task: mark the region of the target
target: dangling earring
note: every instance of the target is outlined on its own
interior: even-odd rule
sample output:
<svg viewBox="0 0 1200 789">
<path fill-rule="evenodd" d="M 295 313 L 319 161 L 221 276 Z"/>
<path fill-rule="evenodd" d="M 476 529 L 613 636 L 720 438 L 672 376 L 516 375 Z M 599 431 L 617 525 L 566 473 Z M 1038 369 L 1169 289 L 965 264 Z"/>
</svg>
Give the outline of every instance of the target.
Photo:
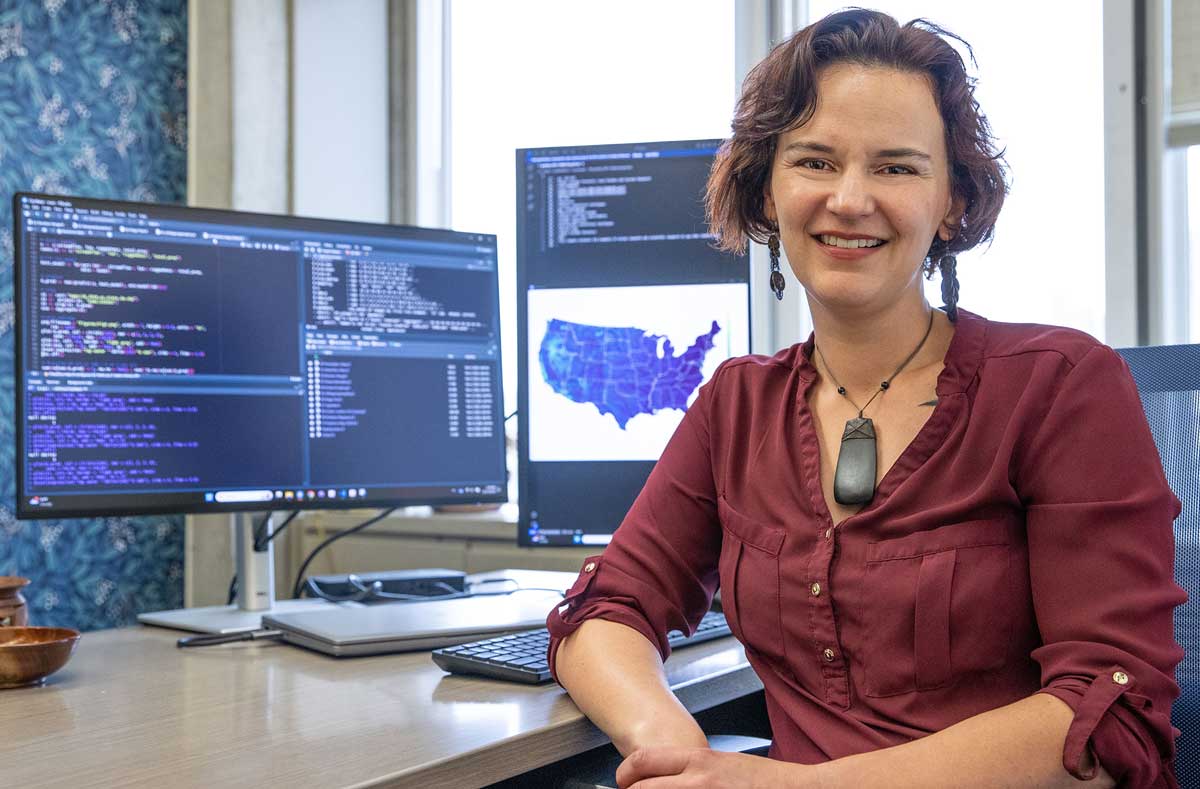
<svg viewBox="0 0 1200 789">
<path fill-rule="evenodd" d="M 782 300 L 786 282 L 780 270 L 780 243 L 777 233 L 771 233 L 767 240 L 767 244 L 771 262 L 770 287 L 778 300 Z"/>
<path fill-rule="evenodd" d="M 956 256 L 947 253 L 940 258 L 938 264 L 941 275 L 941 291 L 944 308 L 948 318 L 953 324 L 958 318 L 957 305 L 959 298 L 959 282 L 956 275 Z"/>
</svg>

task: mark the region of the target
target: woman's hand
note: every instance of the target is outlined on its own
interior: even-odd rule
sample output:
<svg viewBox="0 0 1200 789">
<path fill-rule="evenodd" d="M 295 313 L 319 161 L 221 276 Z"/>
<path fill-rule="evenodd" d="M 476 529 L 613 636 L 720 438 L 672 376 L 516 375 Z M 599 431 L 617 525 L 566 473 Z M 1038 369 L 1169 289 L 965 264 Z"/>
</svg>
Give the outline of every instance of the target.
<svg viewBox="0 0 1200 789">
<path fill-rule="evenodd" d="M 617 785 L 623 789 L 670 789 L 688 787 L 712 787 L 716 789 L 727 787 L 777 789 L 781 787 L 818 787 L 811 767 L 746 754 L 715 751 L 704 748 L 658 747 L 637 749 L 623 761 L 616 772 Z"/>
</svg>

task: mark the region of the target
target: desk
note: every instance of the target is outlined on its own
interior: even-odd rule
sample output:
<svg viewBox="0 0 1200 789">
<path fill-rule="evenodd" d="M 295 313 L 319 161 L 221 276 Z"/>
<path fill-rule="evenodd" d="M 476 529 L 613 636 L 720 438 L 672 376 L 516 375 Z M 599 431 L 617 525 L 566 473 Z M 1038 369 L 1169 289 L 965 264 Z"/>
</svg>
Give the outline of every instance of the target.
<svg viewBox="0 0 1200 789">
<path fill-rule="evenodd" d="M 257 786 L 316 787 L 353 786 L 469 787 L 486 785 L 583 752 L 608 742 L 556 685 L 525 686 L 444 674 L 425 652 L 338 660 L 281 643 L 251 642 L 181 650 L 174 645 L 179 633 L 147 627 L 85 633 L 70 663 L 42 687 L 0 691 L 0 782 L 7 786 Z M 697 712 L 761 689 L 736 640 L 726 638 L 681 649 L 666 664 L 669 680 L 688 709 Z"/>
</svg>

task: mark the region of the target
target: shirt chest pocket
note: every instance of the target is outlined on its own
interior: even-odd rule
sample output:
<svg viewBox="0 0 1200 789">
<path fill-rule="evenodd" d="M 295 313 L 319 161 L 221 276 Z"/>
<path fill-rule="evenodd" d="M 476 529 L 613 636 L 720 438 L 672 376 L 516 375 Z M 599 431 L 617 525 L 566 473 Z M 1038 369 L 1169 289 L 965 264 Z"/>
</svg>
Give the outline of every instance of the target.
<svg viewBox="0 0 1200 789">
<path fill-rule="evenodd" d="M 968 675 L 999 669 L 1009 663 L 1014 653 L 1014 624 L 1021 606 L 1013 558 L 1017 546 L 1013 527 L 1003 522 L 975 520 L 869 545 L 866 564 L 865 643 L 863 659 L 866 695 L 880 697 L 945 687 Z"/>
<path fill-rule="evenodd" d="M 718 500 L 718 512 L 723 530 L 719 569 L 722 607 L 733 633 L 746 647 L 763 655 L 782 658 L 784 654 L 781 609 L 779 556 L 785 536 L 783 529 L 767 525 L 749 518 L 734 510 L 722 495 Z"/>
</svg>

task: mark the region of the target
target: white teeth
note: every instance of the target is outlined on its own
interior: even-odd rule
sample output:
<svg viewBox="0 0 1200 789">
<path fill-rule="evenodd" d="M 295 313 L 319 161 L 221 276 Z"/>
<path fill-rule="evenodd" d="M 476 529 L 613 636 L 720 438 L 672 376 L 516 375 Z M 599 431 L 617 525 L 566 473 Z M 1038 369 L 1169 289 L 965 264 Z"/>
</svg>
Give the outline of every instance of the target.
<svg viewBox="0 0 1200 789">
<path fill-rule="evenodd" d="M 880 245 L 885 242 L 879 239 L 846 239 L 831 235 L 820 235 L 819 240 L 824 244 L 849 249 L 875 247 Z"/>
</svg>

